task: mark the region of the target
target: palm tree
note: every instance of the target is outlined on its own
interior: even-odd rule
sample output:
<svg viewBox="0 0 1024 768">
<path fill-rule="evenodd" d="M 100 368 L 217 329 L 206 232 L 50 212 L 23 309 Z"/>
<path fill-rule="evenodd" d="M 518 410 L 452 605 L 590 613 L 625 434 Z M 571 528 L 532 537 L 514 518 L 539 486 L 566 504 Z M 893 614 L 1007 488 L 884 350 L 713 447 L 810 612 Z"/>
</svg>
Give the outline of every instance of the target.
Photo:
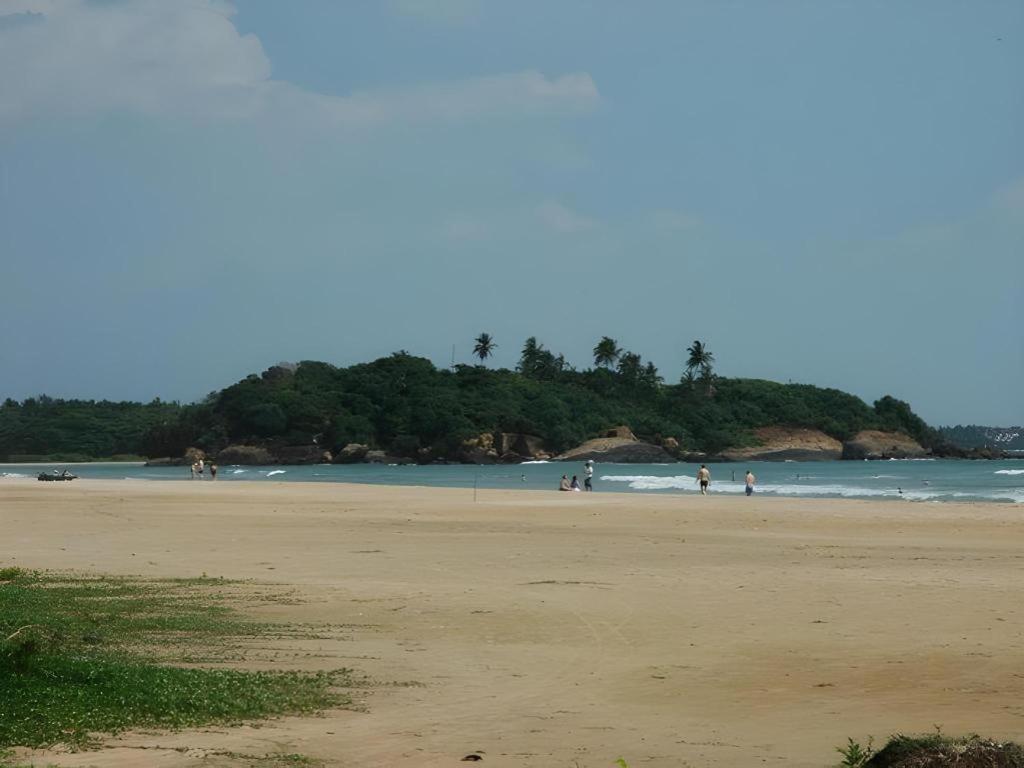
<svg viewBox="0 0 1024 768">
<path fill-rule="evenodd" d="M 490 334 L 483 332 L 475 340 L 475 346 L 472 353 L 478 357 L 482 363 L 493 354 L 494 350 L 497 346 Z"/>
<path fill-rule="evenodd" d="M 687 371 L 692 374 L 695 371 L 699 370 L 703 379 L 710 379 L 712 375 L 712 365 L 714 362 L 714 356 L 703 342 L 696 340 L 687 350 L 689 356 L 686 366 Z"/>
<path fill-rule="evenodd" d="M 615 340 L 608 336 L 604 336 L 593 349 L 595 365 L 599 367 L 609 367 L 617 361 L 622 353 Z"/>
</svg>

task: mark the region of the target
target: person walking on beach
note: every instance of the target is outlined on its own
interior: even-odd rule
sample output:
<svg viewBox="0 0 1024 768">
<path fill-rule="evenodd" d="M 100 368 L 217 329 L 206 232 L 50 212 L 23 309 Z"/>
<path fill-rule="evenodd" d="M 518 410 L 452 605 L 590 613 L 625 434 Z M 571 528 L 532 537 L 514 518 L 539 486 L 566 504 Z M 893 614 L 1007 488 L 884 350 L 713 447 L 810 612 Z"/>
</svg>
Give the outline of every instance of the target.
<svg viewBox="0 0 1024 768">
<path fill-rule="evenodd" d="M 754 491 L 754 487 L 756 480 L 756 478 L 752 472 L 748 469 L 745 478 L 745 492 L 747 496 L 751 496 Z"/>
<path fill-rule="evenodd" d="M 593 460 L 586 460 L 584 471 L 585 476 L 584 481 L 584 489 L 587 491 L 593 491 L 592 483 L 593 469 Z"/>
<path fill-rule="evenodd" d="M 216 464 L 210 464 L 209 468 L 210 472 L 211 480 L 216 480 L 218 468 Z"/>
<path fill-rule="evenodd" d="M 710 472 L 705 465 L 702 464 L 700 469 L 697 474 L 697 482 L 699 483 L 701 495 L 707 495 L 708 490 L 710 483 Z"/>
</svg>

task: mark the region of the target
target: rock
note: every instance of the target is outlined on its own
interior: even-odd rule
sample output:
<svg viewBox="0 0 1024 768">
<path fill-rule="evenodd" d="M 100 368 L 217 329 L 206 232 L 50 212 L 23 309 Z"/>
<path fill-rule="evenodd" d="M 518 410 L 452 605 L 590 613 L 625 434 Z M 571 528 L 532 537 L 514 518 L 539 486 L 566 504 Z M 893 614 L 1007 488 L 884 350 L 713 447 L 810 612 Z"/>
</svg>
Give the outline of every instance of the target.
<svg viewBox="0 0 1024 768">
<path fill-rule="evenodd" d="M 497 433 L 494 437 L 493 447 L 502 463 L 518 463 L 523 461 L 538 460 L 551 455 L 546 451 L 542 438 L 537 436 L 520 433 Z"/>
<path fill-rule="evenodd" d="M 263 447 L 243 445 L 230 445 L 219 452 L 217 456 L 217 463 L 224 465 L 264 465 L 277 463 L 272 455 Z"/>
<path fill-rule="evenodd" d="M 346 445 L 334 455 L 332 463 L 339 464 L 357 463 L 364 460 L 368 456 L 369 448 L 366 444 L 350 443 Z"/>
<path fill-rule="evenodd" d="M 677 439 L 672 436 L 662 439 L 662 447 L 670 454 L 674 456 L 678 455 L 680 449 L 680 445 Z"/>
<path fill-rule="evenodd" d="M 635 442 L 637 438 L 628 426 L 619 426 L 610 429 L 605 432 L 604 437 L 613 438 L 624 438 Z"/>
<path fill-rule="evenodd" d="M 760 441 L 762 445 L 739 448 L 731 448 L 722 452 L 718 458 L 725 461 L 823 461 L 840 459 L 843 454 L 843 445 L 837 440 L 818 430 L 787 427 L 765 427 L 754 430 L 754 434 Z"/>
<path fill-rule="evenodd" d="M 499 454 L 494 446 L 494 436 L 490 433 L 483 433 L 477 437 L 463 441 L 458 454 L 459 461 L 475 464 L 495 464 L 499 459 Z"/>
<path fill-rule="evenodd" d="M 920 458 L 928 455 L 928 451 L 912 438 L 902 433 L 886 432 L 871 430 L 865 430 L 857 433 L 854 437 L 843 444 L 842 459 L 859 460 L 867 459 L 871 460 L 895 458 Z"/>
<path fill-rule="evenodd" d="M 407 457 L 394 456 L 382 450 L 368 450 L 362 460 L 365 463 L 396 465 L 405 465 L 419 463 L 415 460 Z"/>
<path fill-rule="evenodd" d="M 555 461 L 581 461 L 592 460 L 602 462 L 625 463 L 665 463 L 675 460 L 663 447 L 633 439 L 613 436 L 596 438 L 585 442 L 579 446 L 555 457 Z"/>
<path fill-rule="evenodd" d="M 188 464 L 192 464 L 207 458 L 204 451 L 195 447 L 189 447 L 184 453 L 184 458 Z"/>
</svg>

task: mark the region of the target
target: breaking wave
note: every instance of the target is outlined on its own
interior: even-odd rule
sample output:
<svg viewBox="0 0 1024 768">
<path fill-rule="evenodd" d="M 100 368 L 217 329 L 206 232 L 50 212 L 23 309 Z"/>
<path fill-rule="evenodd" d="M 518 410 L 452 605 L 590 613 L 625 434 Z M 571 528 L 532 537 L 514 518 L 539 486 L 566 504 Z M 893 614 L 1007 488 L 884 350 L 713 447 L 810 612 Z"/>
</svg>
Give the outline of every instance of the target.
<svg viewBox="0 0 1024 768">
<path fill-rule="evenodd" d="M 993 474 L 1002 475 L 1024 475 L 1024 469 L 1004 469 L 1000 470 L 996 470 Z"/>
<path fill-rule="evenodd" d="M 967 500 L 1006 501 L 1024 503 L 1024 491 L 1010 489 L 976 493 L 938 490 L 901 490 L 896 487 L 883 489 L 861 487 L 837 484 L 819 485 L 775 484 L 758 484 L 755 493 L 775 496 L 804 497 L 883 498 L 905 499 L 915 501 Z M 683 475 L 667 476 L 637 475 L 606 475 L 601 477 L 601 481 L 625 483 L 633 490 L 677 490 L 697 494 L 699 490 L 694 476 Z M 745 484 L 737 482 L 713 482 L 710 489 L 711 494 L 745 494 Z"/>
</svg>

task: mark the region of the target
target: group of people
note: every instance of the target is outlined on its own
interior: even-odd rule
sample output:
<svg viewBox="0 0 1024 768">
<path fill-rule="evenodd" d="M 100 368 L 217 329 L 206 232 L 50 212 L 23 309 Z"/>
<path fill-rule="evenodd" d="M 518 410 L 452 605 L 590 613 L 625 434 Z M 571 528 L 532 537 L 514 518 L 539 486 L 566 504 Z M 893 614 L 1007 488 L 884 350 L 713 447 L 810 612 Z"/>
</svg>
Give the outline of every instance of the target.
<svg viewBox="0 0 1024 768">
<path fill-rule="evenodd" d="M 584 467 L 584 483 L 582 489 L 577 475 L 573 475 L 571 481 L 566 474 L 563 474 L 559 485 L 559 491 L 576 492 L 584 491 L 593 491 L 592 479 L 593 475 L 593 460 L 586 460 Z"/>
<path fill-rule="evenodd" d="M 710 487 L 711 477 L 710 470 L 702 463 L 695 480 L 700 486 L 700 491 L 702 495 L 707 495 Z M 750 497 L 753 494 L 756 481 L 755 475 L 748 469 L 745 476 L 745 494 Z"/>
<path fill-rule="evenodd" d="M 566 473 L 562 475 L 559 486 L 559 491 L 569 492 L 592 491 L 593 461 L 588 459 L 584 466 L 584 483 L 582 489 L 577 475 L 573 475 L 570 481 Z M 706 465 L 702 464 L 694 481 L 699 484 L 701 495 L 707 495 L 709 491 L 711 482 L 711 474 Z M 745 492 L 747 496 L 752 496 L 756 482 L 756 476 L 748 469 L 745 476 Z"/>
<path fill-rule="evenodd" d="M 205 465 L 204 460 L 201 458 L 191 465 L 191 479 L 204 479 L 204 474 L 207 468 L 209 469 L 210 479 L 215 481 L 216 479 L 218 468 L 216 464 Z"/>
</svg>

